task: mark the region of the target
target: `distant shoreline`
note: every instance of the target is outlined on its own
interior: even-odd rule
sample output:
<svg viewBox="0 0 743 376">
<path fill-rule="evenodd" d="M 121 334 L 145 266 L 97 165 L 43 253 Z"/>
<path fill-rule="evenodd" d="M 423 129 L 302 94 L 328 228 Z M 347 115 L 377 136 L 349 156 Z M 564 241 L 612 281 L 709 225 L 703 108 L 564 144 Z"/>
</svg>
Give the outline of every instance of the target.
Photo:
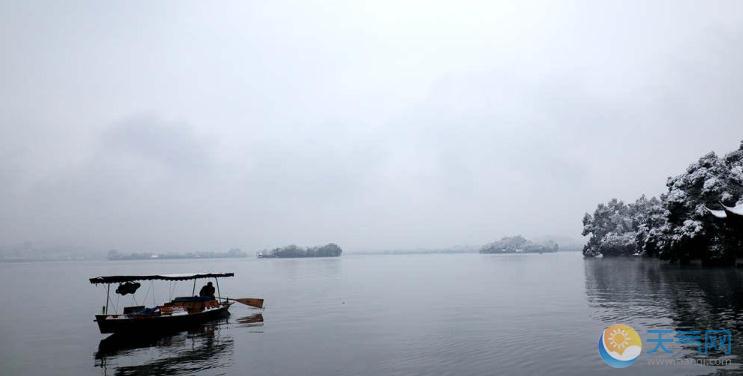
<svg viewBox="0 0 743 376">
<path fill-rule="evenodd" d="M 204 259 L 232 259 L 247 258 L 247 255 L 243 256 L 182 256 L 158 255 L 154 257 L 135 256 L 129 257 L 106 258 L 107 261 L 117 261 L 140 260 L 181 260 Z"/>
<path fill-rule="evenodd" d="M 87 261 L 91 262 L 98 261 L 110 262 L 131 261 L 183 260 L 190 260 L 251 259 L 251 257 L 183 257 L 179 258 L 175 257 L 141 258 L 117 259 L 113 260 L 102 257 L 78 258 L 61 258 L 39 259 L 0 259 L 0 264 L 51 262 L 74 262 Z M 477 254 L 488 255 L 506 255 L 533 254 L 537 252 L 486 253 L 480 253 L 477 251 L 409 251 L 364 251 L 362 252 L 348 252 L 345 256 L 393 256 L 416 255 L 473 255 Z M 270 259 L 290 259 L 313 258 L 340 258 L 336 256 L 316 256 L 314 257 L 264 257 Z M 563 253 L 580 252 L 579 249 L 562 249 L 556 252 L 545 252 L 548 253 Z"/>
<path fill-rule="evenodd" d="M 122 253 L 116 250 L 109 251 L 106 258 L 111 261 L 134 260 L 172 259 L 207 259 L 230 258 L 243 258 L 247 257 L 247 254 L 236 247 L 225 252 L 213 252 L 209 251 L 205 252 L 169 253 L 154 253 L 150 252 L 134 253 Z"/>
</svg>

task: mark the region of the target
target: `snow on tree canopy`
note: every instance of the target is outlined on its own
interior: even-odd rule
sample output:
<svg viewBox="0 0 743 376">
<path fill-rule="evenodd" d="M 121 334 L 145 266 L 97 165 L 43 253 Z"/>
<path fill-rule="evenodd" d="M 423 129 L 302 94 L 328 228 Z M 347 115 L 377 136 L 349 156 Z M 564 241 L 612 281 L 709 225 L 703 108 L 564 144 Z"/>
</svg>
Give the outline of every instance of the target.
<svg viewBox="0 0 743 376">
<path fill-rule="evenodd" d="M 721 157 L 713 152 L 707 153 L 690 165 L 682 174 L 667 179 L 667 192 L 658 198 L 647 199 L 643 196 L 634 203 L 627 204 L 615 199 L 605 204 L 599 204 L 593 214 L 585 214 L 583 221 L 583 235 L 591 235 L 584 249 L 584 256 L 611 255 L 641 255 L 657 257 L 673 261 L 686 262 L 697 259 L 706 264 L 733 264 L 736 258 L 743 257 L 743 141 L 738 149 Z M 634 243 L 629 241 L 634 235 Z"/>
<path fill-rule="evenodd" d="M 487 244 L 480 249 L 480 253 L 537 253 L 558 252 L 559 247 L 554 241 L 548 241 L 541 243 L 535 243 L 519 235 L 511 237 L 504 237 L 500 240 Z"/>
</svg>

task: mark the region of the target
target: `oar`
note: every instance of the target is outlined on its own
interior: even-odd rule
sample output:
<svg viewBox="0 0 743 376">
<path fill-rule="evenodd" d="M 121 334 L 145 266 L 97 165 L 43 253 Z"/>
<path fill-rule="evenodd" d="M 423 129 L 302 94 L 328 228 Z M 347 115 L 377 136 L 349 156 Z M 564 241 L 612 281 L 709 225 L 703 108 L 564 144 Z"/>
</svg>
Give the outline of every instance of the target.
<svg viewBox="0 0 743 376">
<path fill-rule="evenodd" d="M 263 308 L 264 303 L 264 299 L 258 298 L 234 298 L 222 297 L 219 299 L 223 299 L 227 301 L 235 301 L 240 303 L 246 305 L 257 308 Z"/>
</svg>

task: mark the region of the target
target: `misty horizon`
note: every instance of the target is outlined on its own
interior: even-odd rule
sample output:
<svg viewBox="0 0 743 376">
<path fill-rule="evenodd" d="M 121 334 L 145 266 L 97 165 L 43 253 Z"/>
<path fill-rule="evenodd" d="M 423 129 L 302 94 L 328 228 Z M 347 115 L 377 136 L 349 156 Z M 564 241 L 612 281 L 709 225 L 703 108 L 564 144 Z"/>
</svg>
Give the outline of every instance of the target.
<svg viewBox="0 0 743 376">
<path fill-rule="evenodd" d="M 598 203 L 615 197 L 624 200 L 664 193 L 666 178 L 682 173 L 690 163 L 710 150 L 722 154 L 739 146 L 743 72 L 743 3 L 725 2 L 716 7 L 697 7 L 694 2 L 675 2 L 673 7 L 642 2 L 563 4 L 542 1 L 517 4 L 472 1 L 459 4 L 375 2 L 357 3 L 226 3 L 217 8 L 196 2 L 161 4 L 138 2 L 81 5 L 46 3 L 6 2 L 0 5 L 3 26 L 0 100 L 0 247 L 28 242 L 39 248 L 69 247 L 139 251 L 256 250 L 295 244 L 311 246 L 334 242 L 351 251 L 479 246 L 510 235 L 581 239 L 581 217 Z"/>
</svg>

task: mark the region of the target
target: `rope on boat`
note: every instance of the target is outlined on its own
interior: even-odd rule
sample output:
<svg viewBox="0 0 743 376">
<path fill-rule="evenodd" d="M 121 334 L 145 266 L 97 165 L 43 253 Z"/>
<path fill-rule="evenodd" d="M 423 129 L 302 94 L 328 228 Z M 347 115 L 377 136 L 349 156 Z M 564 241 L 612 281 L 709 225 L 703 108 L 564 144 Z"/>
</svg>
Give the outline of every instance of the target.
<svg viewBox="0 0 743 376">
<path fill-rule="evenodd" d="M 152 287 L 152 285 L 150 285 L 146 291 L 146 292 L 143 298 L 142 297 L 143 303 L 144 305 L 149 294 Z"/>
<path fill-rule="evenodd" d="M 102 312 L 108 313 L 104 310 L 107 310 L 108 306 L 108 300 L 109 296 L 107 295 L 106 307 L 105 305 Z M 101 287 L 105 292 L 106 290 L 106 294 L 108 294 L 107 288 L 106 286 L 102 284 Z"/>
<path fill-rule="evenodd" d="M 114 313 L 117 313 L 118 311 L 118 305 L 120 297 L 117 293 L 116 296 L 117 294 L 116 302 L 114 304 Z"/>
<path fill-rule="evenodd" d="M 152 280 L 150 281 L 152 290 L 153 306 L 157 306 L 155 295 L 155 292 L 154 283 Z"/>
<path fill-rule="evenodd" d="M 169 296 L 168 300 L 172 300 L 173 298 L 174 281 L 170 281 Z"/>
</svg>

